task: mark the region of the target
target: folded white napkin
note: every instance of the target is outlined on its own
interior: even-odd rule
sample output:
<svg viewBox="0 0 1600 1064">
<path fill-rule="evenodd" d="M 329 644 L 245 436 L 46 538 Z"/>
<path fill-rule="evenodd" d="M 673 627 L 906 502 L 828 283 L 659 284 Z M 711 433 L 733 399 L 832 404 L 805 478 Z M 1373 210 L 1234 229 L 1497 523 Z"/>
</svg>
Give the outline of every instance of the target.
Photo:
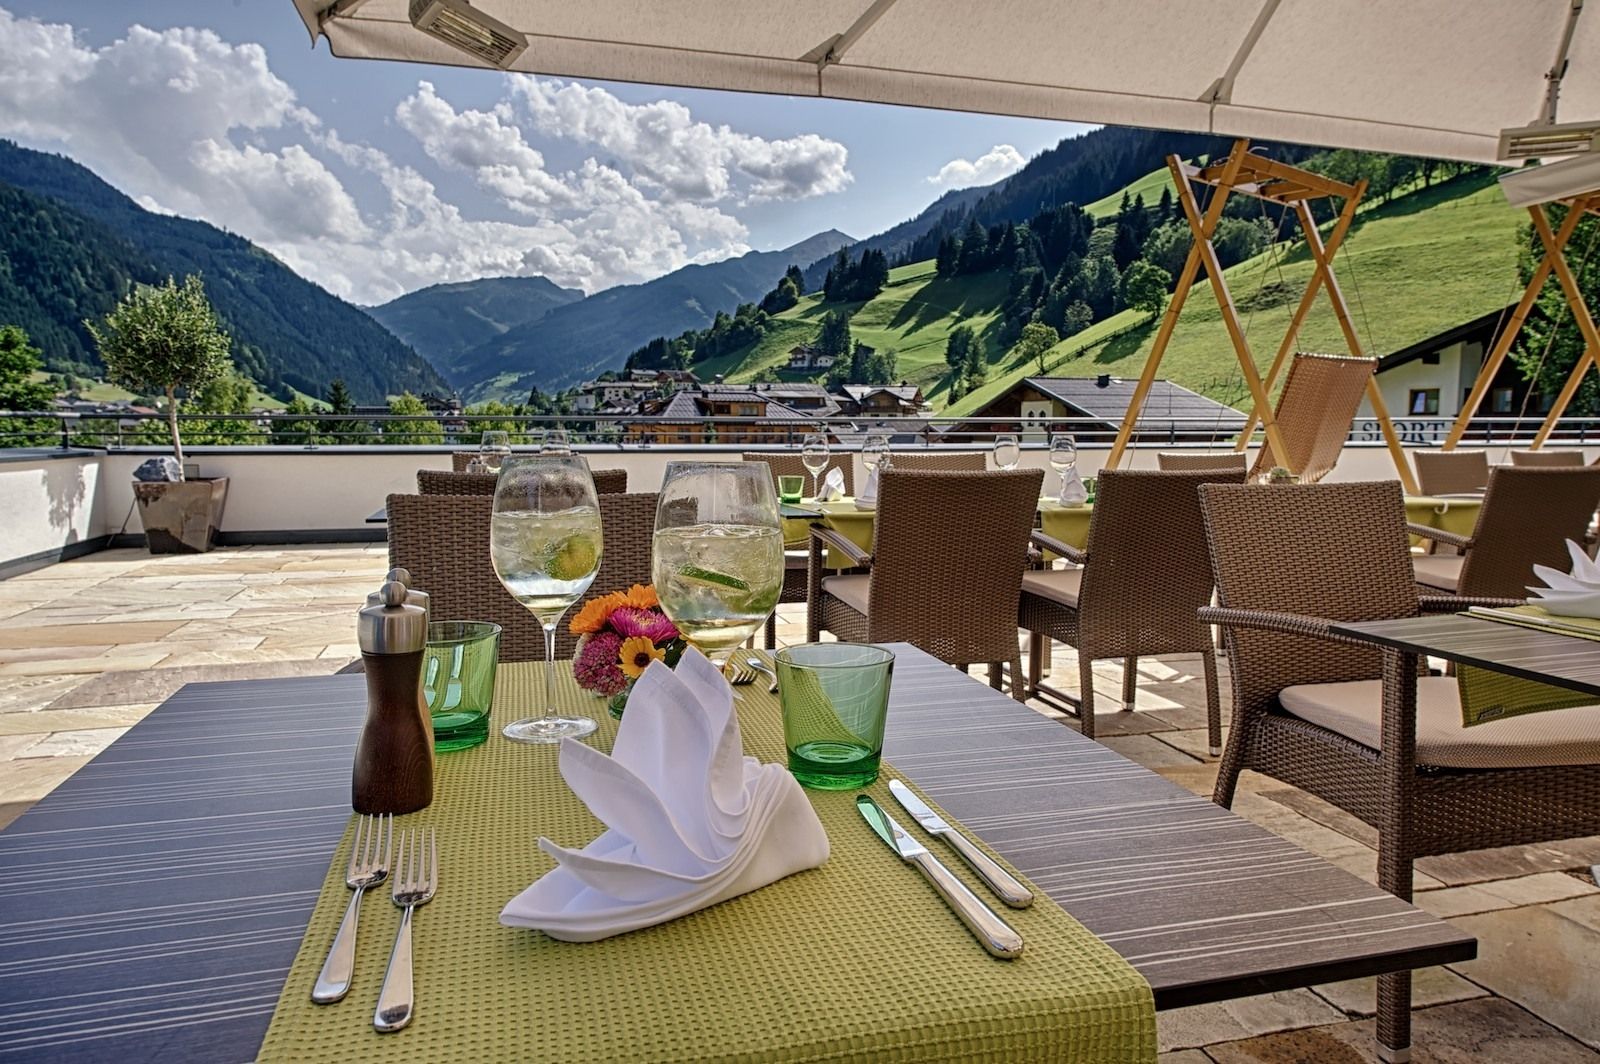
<svg viewBox="0 0 1600 1064">
<path fill-rule="evenodd" d="M 1533 565 L 1533 573 L 1547 586 L 1528 586 L 1534 596 L 1527 600 L 1530 605 L 1540 606 L 1552 615 L 1576 617 L 1600 618 L 1600 566 L 1575 542 L 1567 539 L 1566 543 L 1573 566 L 1569 575 L 1543 565 Z"/>
<path fill-rule="evenodd" d="M 540 837 L 539 847 L 559 865 L 510 901 L 499 916 L 504 925 L 537 929 L 563 941 L 594 941 L 674 919 L 824 863 L 830 851 L 827 837 L 808 799 L 786 768 L 744 756 L 728 682 L 698 651 L 686 650 L 675 671 L 658 662 L 651 664 L 633 689 L 610 756 L 573 739 L 562 740 L 559 763 L 564 780 L 609 829 L 578 851 Z"/>
<path fill-rule="evenodd" d="M 875 505 L 879 476 L 879 468 L 876 467 L 870 470 L 865 484 L 855 497 L 855 503 L 858 509 L 873 509 Z"/>
<path fill-rule="evenodd" d="M 831 501 L 841 499 L 845 496 L 844 478 L 842 471 L 838 466 L 827 468 L 822 480 L 818 498 L 824 501 Z"/>
<path fill-rule="evenodd" d="M 1058 499 L 1059 503 L 1065 505 L 1080 505 L 1087 501 L 1087 491 L 1074 465 L 1067 468 L 1062 474 L 1062 486 Z"/>
</svg>

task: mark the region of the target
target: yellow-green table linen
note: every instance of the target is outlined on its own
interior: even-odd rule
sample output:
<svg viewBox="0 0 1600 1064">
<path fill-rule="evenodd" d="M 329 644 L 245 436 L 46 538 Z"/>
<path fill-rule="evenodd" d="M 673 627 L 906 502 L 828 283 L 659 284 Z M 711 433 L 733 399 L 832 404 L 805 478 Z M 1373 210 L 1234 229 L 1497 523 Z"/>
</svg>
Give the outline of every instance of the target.
<svg viewBox="0 0 1600 1064">
<path fill-rule="evenodd" d="M 503 903 L 554 865 L 535 845 L 541 834 L 569 847 L 585 845 L 603 827 L 560 780 L 556 748 L 513 744 L 498 735 L 501 724 L 539 710 L 542 664 L 507 664 L 499 672 L 490 742 L 439 757 L 434 805 L 395 824 L 433 824 L 439 833 L 439 894 L 415 915 L 416 1018 L 399 1034 L 375 1033 L 370 1020 L 399 916 L 383 890 L 374 891 L 364 903 L 353 988 L 344 1002 L 314 1006 L 308 996 L 349 896 L 342 879 L 349 834 L 334 859 L 258 1058 L 264 1062 L 541 1062 L 638 1061 L 1017 1062 L 1154 1062 L 1156 1043 L 1152 993 L 1138 971 L 1040 892 L 1033 907 L 1018 912 L 990 902 L 1025 938 L 1025 953 L 1013 962 L 991 959 L 918 874 L 875 836 L 854 808 L 855 791 L 806 792 L 829 834 L 831 853 L 825 865 L 674 921 L 595 943 L 565 943 L 496 922 Z M 785 758 L 778 701 L 760 684 L 743 687 L 738 707 L 745 753 L 770 762 Z M 566 663 L 557 664 L 557 705 L 602 721 L 592 743 L 608 750 L 617 730 L 600 699 L 578 692 Z M 888 764 L 868 792 L 930 846 L 938 847 L 903 815 L 886 790 L 895 769 Z M 952 855 L 946 863 L 983 898 L 989 893 Z"/>
</svg>

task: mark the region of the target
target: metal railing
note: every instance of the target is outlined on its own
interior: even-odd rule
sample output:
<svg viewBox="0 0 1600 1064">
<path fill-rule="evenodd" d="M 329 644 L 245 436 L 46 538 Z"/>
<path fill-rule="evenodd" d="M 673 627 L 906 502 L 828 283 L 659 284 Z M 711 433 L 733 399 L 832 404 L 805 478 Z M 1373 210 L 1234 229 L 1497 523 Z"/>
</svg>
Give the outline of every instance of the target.
<svg viewBox="0 0 1600 1064">
<path fill-rule="evenodd" d="M 296 449 L 396 447 L 477 447 L 484 431 L 507 431 L 514 446 L 536 446 L 551 429 L 565 430 L 576 446 L 625 450 L 657 448 L 760 448 L 798 445 L 806 434 L 824 430 L 839 443 L 855 444 L 870 433 L 888 433 L 898 447 L 986 447 L 1001 433 L 1021 433 L 1023 444 L 1043 444 L 1051 433 L 1072 432 L 1082 447 L 1110 446 L 1119 428 L 1118 422 L 1082 416 L 1024 420 L 1018 417 L 874 416 L 781 419 L 726 417 L 674 419 L 628 414 L 512 415 L 200 414 L 178 416 L 185 448 L 272 447 Z M 41 448 L 117 450 L 166 447 L 170 437 L 165 415 L 118 412 L 0 412 L 0 449 Z M 1141 416 L 1132 440 L 1138 446 L 1231 448 L 1242 419 Z M 1465 447 L 1527 445 L 1540 427 L 1538 418 L 1476 417 L 1460 444 Z M 1452 426 L 1452 418 L 1419 416 L 1394 419 L 1395 428 L 1406 447 L 1437 447 Z M 1566 417 L 1559 422 L 1549 441 L 1569 446 L 1600 444 L 1600 417 Z M 1382 445 L 1382 436 L 1375 418 L 1357 418 L 1347 438 L 1351 445 Z"/>
</svg>

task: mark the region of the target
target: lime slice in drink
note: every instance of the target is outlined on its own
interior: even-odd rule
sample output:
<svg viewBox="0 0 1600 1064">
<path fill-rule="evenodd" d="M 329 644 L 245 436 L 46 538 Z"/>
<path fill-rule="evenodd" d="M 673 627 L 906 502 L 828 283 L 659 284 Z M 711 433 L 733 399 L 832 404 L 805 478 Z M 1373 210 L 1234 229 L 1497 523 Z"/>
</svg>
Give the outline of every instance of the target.
<svg viewBox="0 0 1600 1064">
<path fill-rule="evenodd" d="M 586 536 L 571 535 L 557 542 L 551 549 L 545 568 L 548 575 L 556 580 L 579 580 L 596 569 L 598 559 L 593 541 Z"/>
<path fill-rule="evenodd" d="M 706 569 L 693 565 L 684 565 L 678 569 L 676 576 L 686 583 L 737 591 L 749 591 L 748 583 L 733 576 Z"/>
</svg>

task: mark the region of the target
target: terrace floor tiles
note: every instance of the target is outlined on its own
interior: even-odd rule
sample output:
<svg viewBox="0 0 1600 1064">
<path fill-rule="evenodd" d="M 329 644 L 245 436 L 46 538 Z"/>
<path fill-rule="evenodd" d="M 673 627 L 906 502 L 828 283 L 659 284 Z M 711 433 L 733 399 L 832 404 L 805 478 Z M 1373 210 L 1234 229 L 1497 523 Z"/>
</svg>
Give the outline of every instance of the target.
<svg viewBox="0 0 1600 1064">
<path fill-rule="evenodd" d="M 168 621 L 143 621 L 127 622 L 111 621 L 100 623 L 86 623 L 74 625 L 32 626 L 17 628 L 0 628 L 0 650 L 15 648 L 62 647 L 140 643 L 154 643 L 170 635 L 180 627 L 182 622 Z"/>
<path fill-rule="evenodd" d="M 123 729 L 132 726 L 156 708 L 159 702 L 144 702 L 75 709 L 42 709 L 26 712 L 0 714 L 0 743 L 8 736 L 20 734 L 110 729 Z"/>
<path fill-rule="evenodd" d="M 1600 898 L 1588 896 L 1554 903 L 1499 910 L 1455 919 L 1452 924 L 1479 938 L 1478 959 L 1451 967 L 1460 974 L 1524 1008 L 1590 1046 L 1600 1049 Z"/>
<path fill-rule="evenodd" d="M 91 657 L 82 657 L 44 661 L 29 661 L 0 664 L 0 678 L 78 673 L 93 673 L 146 670 L 154 668 L 170 655 L 167 650 L 129 653 L 115 647 L 110 651 Z"/>
<path fill-rule="evenodd" d="M 1492 997 L 1488 997 L 1417 1010 L 1413 1014 L 1412 1064 L 1487 1064 L 1494 1061 L 1521 1064 L 1594 1064 L 1594 1052 L 1512 1003 Z M 1207 1046 L 1205 1052 L 1217 1064 L 1376 1064 L 1375 1021 L 1368 1019 L 1316 1027 Z"/>
</svg>

